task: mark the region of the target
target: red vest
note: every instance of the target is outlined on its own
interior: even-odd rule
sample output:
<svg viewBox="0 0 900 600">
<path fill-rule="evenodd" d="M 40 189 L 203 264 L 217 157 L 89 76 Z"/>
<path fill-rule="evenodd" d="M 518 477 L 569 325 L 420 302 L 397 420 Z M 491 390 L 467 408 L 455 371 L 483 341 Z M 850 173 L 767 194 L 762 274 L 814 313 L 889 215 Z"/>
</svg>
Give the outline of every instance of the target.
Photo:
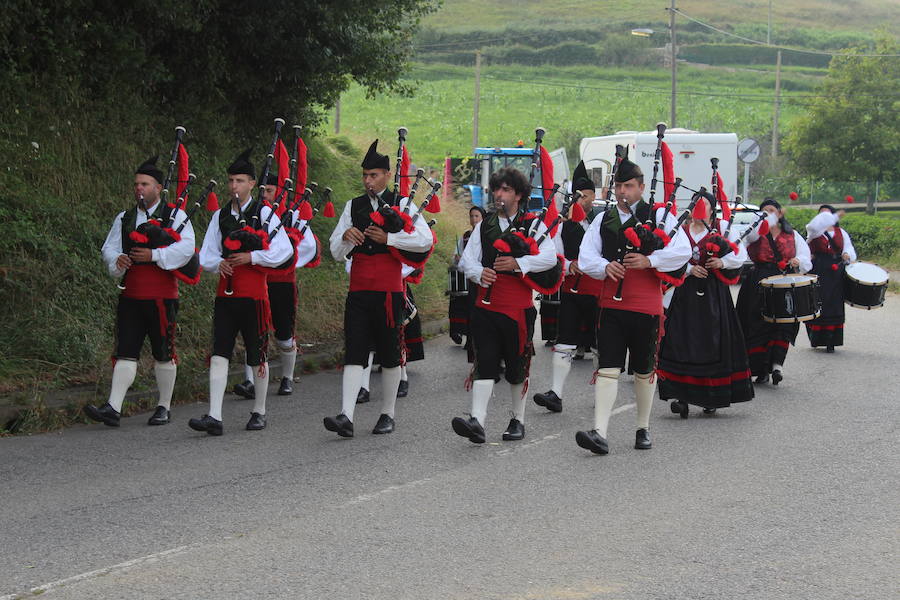
<svg viewBox="0 0 900 600">
<path fill-rule="evenodd" d="M 767 237 L 763 236 L 748 246 L 748 253 L 751 260 L 755 263 L 770 263 L 774 264 L 778 262 Z M 795 257 L 796 254 L 794 232 L 789 233 L 782 231 L 774 240 L 783 260 L 789 260 Z"/>
<path fill-rule="evenodd" d="M 836 228 L 834 231 L 829 233 L 831 237 L 831 244 L 825 235 L 820 236 L 808 242 L 808 246 L 813 254 L 825 254 L 831 256 L 842 253 L 843 247 L 843 235 L 840 229 Z"/>
</svg>

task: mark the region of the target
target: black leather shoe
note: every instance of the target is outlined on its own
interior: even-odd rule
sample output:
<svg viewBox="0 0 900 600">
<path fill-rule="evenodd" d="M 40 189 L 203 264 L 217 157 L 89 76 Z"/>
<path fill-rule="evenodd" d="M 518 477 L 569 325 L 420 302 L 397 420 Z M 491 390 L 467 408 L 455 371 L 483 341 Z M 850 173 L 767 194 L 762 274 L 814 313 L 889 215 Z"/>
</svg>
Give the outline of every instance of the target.
<svg viewBox="0 0 900 600">
<path fill-rule="evenodd" d="M 170 411 L 162 406 L 157 406 L 153 415 L 148 419 L 148 425 L 152 426 L 156 426 L 168 424 L 170 421 Z"/>
<path fill-rule="evenodd" d="M 609 453 L 608 441 L 595 430 L 588 431 L 578 431 L 576 434 L 576 442 L 578 446 L 599 455 L 605 455 Z"/>
<path fill-rule="evenodd" d="M 393 432 L 395 423 L 393 418 L 385 414 L 381 414 L 372 432 L 374 434 L 388 434 Z"/>
<path fill-rule="evenodd" d="M 703 414 L 708 415 L 715 415 L 717 410 L 716 408 L 704 408 L 703 410 Z"/>
<path fill-rule="evenodd" d="M 245 380 L 244 382 L 234 385 L 233 389 L 233 393 L 243 398 L 251 400 L 255 399 L 255 388 L 253 383 L 249 380 Z"/>
<path fill-rule="evenodd" d="M 502 435 L 502 439 L 505 441 L 516 441 L 524 439 L 525 431 L 524 424 L 514 418 L 512 418 L 509 423 L 507 428 Z"/>
<path fill-rule="evenodd" d="M 249 420 L 246 426 L 246 430 L 252 431 L 265 429 L 266 425 L 266 416 L 255 412 L 252 412 Z"/>
<path fill-rule="evenodd" d="M 649 432 L 647 429 L 641 428 L 636 431 L 635 444 L 635 449 L 650 449 L 652 446 L 650 439 Z"/>
<path fill-rule="evenodd" d="M 92 405 L 84 405 L 83 412 L 91 419 L 98 422 L 101 422 L 110 427 L 120 427 L 120 413 L 114 410 L 108 402 L 98 408 Z"/>
<path fill-rule="evenodd" d="M 358 393 L 356 401 L 357 405 L 358 404 L 366 403 L 370 401 L 370 395 L 369 391 L 365 388 L 361 388 Z"/>
<path fill-rule="evenodd" d="M 562 411 L 562 401 L 554 391 L 551 390 L 544 393 L 538 393 L 533 396 L 534 402 L 538 405 L 547 408 L 550 412 L 558 413 Z"/>
<path fill-rule="evenodd" d="M 453 333 L 449 335 L 451 339 L 456 345 L 462 344 L 463 338 L 462 334 L 457 333 Z"/>
<path fill-rule="evenodd" d="M 753 383 L 760 384 L 768 383 L 769 379 L 769 375 L 770 374 L 766 373 L 765 374 L 759 375 Z"/>
<path fill-rule="evenodd" d="M 835 351 L 835 350 L 834 346 L 827 346 L 826 349 L 826 353 L 834 353 Z"/>
<path fill-rule="evenodd" d="M 188 426 L 197 431 L 204 431 L 210 435 L 217 436 L 221 436 L 223 433 L 223 425 L 222 421 L 214 419 L 208 415 L 204 415 L 199 419 L 193 418 L 189 420 Z"/>
<path fill-rule="evenodd" d="M 397 398 L 402 398 L 408 396 L 408 391 L 409 387 L 408 380 L 401 380 L 399 384 L 397 394 Z"/>
<path fill-rule="evenodd" d="M 465 419 L 461 417 L 455 417 L 451 423 L 454 432 L 463 437 L 468 438 L 471 442 L 479 444 L 485 442 L 485 433 L 482 425 L 478 422 L 476 418 L 472 417 Z"/>
<path fill-rule="evenodd" d="M 291 378 L 287 377 L 282 377 L 277 394 L 281 396 L 291 395 L 293 391 Z"/>
<path fill-rule="evenodd" d="M 776 386 L 783 380 L 783 376 L 781 370 L 776 369 L 771 373 L 772 384 Z"/>
<path fill-rule="evenodd" d="M 546 340 L 544 344 L 545 347 L 551 347 L 555 345 L 555 340 Z"/>
<path fill-rule="evenodd" d="M 579 346 L 573 355 L 573 360 L 583 360 L 585 356 L 585 350 L 584 348 Z"/>
<path fill-rule="evenodd" d="M 330 431 L 335 432 L 340 436 L 349 438 L 354 437 L 353 424 L 346 415 L 340 414 L 335 417 L 325 417 L 323 421 L 325 428 Z"/>
<path fill-rule="evenodd" d="M 681 402 L 677 400 L 672 400 L 670 404 L 670 409 L 673 414 L 677 414 L 683 419 L 687 419 L 689 414 L 689 405 L 685 402 Z"/>
</svg>

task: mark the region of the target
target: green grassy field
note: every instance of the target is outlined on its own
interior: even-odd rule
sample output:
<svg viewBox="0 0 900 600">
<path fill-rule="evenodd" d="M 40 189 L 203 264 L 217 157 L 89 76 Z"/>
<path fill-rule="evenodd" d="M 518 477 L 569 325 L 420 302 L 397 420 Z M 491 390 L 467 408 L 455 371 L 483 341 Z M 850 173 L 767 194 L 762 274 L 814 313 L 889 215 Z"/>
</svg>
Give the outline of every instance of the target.
<svg viewBox="0 0 900 600">
<path fill-rule="evenodd" d="M 552 149 L 563 145 L 573 149 L 573 141 L 587 136 L 610 134 L 618 130 L 650 130 L 659 121 L 669 121 L 669 73 L 663 69 L 625 69 L 582 67 L 538 67 L 488 66 L 482 70 L 479 142 L 483 145 L 511 145 L 521 138 L 529 143 L 536 125 L 547 128 L 546 145 Z M 386 150 L 392 152 L 398 126 L 407 126 L 410 131 L 408 146 L 414 162 L 437 164 L 447 155 L 462 156 L 471 153 L 474 77 L 472 68 L 435 64 L 414 66 L 410 78 L 418 80 L 413 97 L 380 96 L 370 100 L 357 85 L 343 95 L 341 102 L 341 132 L 361 142 L 372 136 L 391 141 Z M 678 126 L 705 131 L 733 131 L 740 135 L 765 135 L 771 130 L 774 75 L 762 72 L 684 67 L 679 70 Z M 782 124 L 787 124 L 803 107 L 803 95 L 811 94 L 815 79 L 787 74 L 782 79 L 785 101 L 782 107 Z"/>
</svg>

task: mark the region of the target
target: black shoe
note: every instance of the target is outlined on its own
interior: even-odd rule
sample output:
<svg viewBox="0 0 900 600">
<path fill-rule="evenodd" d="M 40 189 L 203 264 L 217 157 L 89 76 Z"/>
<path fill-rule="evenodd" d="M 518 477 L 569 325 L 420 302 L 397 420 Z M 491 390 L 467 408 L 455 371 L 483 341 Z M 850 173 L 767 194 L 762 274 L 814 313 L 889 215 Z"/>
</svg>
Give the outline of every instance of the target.
<svg viewBox="0 0 900 600">
<path fill-rule="evenodd" d="M 358 395 L 356 400 L 356 404 L 366 403 L 370 401 L 370 395 L 369 391 L 365 388 L 361 388 L 358 393 Z"/>
<path fill-rule="evenodd" d="M 170 423 L 170 411 L 162 406 L 157 406 L 153 415 L 148 419 L 148 425 L 153 426 L 164 425 Z"/>
<path fill-rule="evenodd" d="M 354 435 L 353 428 L 353 424 L 346 415 L 340 414 L 335 417 L 325 417 L 323 421 L 325 428 L 330 431 L 335 432 L 342 437 L 352 438 Z"/>
<path fill-rule="evenodd" d="M 400 380 L 397 393 L 397 398 L 402 398 L 408 396 L 408 391 L 409 387 L 408 380 Z"/>
<path fill-rule="evenodd" d="M 826 347 L 826 353 L 834 353 L 835 351 L 835 350 L 834 346 L 830 345 Z"/>
<path fill-rule="evenodd" d="M 465 419 L 461 417 L 455 417 L 451 423 L 454 432 L 463 437 L 467 438 L 472 442 L 478 444 L 485 442 L 485 433 L 482 425 L 478 422 L 476 418 L 472 417 Z"/>
<path fill-rule="evenodd" d="M 780 370 L 776 369 L 771 373 L 772 384 L 776 386 L 783 380 L 783 376 Z"/>
<path fill-rule="evenodd" d="M 291 378 L 287 377 L 282 377 L 277 394 L 281 396 L 291 395 L 293 391 Z"/>
<path fill-rule="evenodd" d="M 717 409 L 715 408 L 704 408 L 703 410 L 703 414 L 708 415 L 712 415 L 716 414 Z"/>
<path fill-rule="evenodd" d="M 562 399 L 553 391 L 551 390 L 544 393 L 538 393 L 533 396 L 534 402 L 538 405 L 547 408 L 550 412 L 558 413 L 562 411 Z"/>
<path fill-rule="evenodd" d="M 221 436 L 223 433 L 223 425 L 222 421 L 214 419 L 208 415 L 204 415 L 199 419 L 193 418 L 189 420 L 188 426 L 197 431 L 204 431 L 210 435 L 217 436 Z"/>
<path fill-rule="evenodd" d="M 585 350 L 584 348 L 579 346 L 573 355 L 573 360 L 583 360 L 585 356 Z"/>
<path fill-rule="evenodd" d="M 502 435 L 502 439 L 505 441 L 516 441 L 524 438 L 525 432 L 524 424 L 514 418 L 512 418 L 509 423 L 507 428 Z"/>
<path fill-rule="evenodd" d="M 649 432 L 646 428 L 641 428 L 636 431 L 635 444 L 635 449 L 642 449 L 640 450 L 650 449 L 652 446 L 650 439 Z"/>
<path fill-rule="evenodd" d="M 450 337 L 453 342 L 458 345 L 462 344 L 463 338 L 462 334 L 456 333 L 455 332 L 450 334 Z"/>
<path fill-rule="evenodd" d="M 255 388 L 253 383 L 249 380 L 245 380 L 244 382 L 237 384 L 233 385 L 233 393 L 246 399 L 252 400 L 255 399 Z"/>
<path fill-rule="evenodd" d="M 578 431 L 576 434 L 576 442 L 579 447 L 586 449 L 596 454 L 603 455 L 608 454 L 609 449 L 607 440 L 603 437 L 594 429 L 589 431 Z"/>
<path fill-rule="evenodd" d="M 84 405 L 83 412 L 91 419 L 98 422 L 101 422 L 110 427 L 120 427 L 120 413 L 114 410 L 108 402 L 98 408 L 92 405 Z"/>
<path fill-rule="evenodd" d="M 683 419 L 687 419 L 689 414 L 689 405 L 685 402 L 681 402 L 677 400 L 672 400 L 670 404 L 670 409 L 673 414 L 677 414 Z"/>
<path fill-rule="evenodd" d="M 260 414 L 253 411 L 249 420 L 246 426 L 246 430 L 252 431 L 265 429 L 267 423 L 265 415 Z"/>
<path fill-rule="evenodd" d="M 765 374 L 759 375 L 753 383 L 760 384 L 768 383 L 769 379 L 769 375 L 770 374 L 766 373 Z"/>
<path fill-rule="evenodd" d="M 545 347 L 551 347 L 555 345 L 555 340 L 546 340 L 544 344 Z"/>
<path fill-rule="evenodd" d="M 374 434 L 388 434 L 393 432 L 395 423 L 393 418 L 385 414 L 381 414 L 372 432 Z"/>
</svg>

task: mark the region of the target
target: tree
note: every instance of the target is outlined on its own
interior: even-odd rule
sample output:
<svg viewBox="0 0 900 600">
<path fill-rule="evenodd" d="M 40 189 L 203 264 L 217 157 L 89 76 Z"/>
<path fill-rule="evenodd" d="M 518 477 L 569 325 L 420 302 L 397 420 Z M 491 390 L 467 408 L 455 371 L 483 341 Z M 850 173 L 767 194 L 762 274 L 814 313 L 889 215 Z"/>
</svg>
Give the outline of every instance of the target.
<svg viewBox="0 0 900 600">
<path fill-rule="evenodd" d="M 873 181 L 900 180 L 900 56 L 900 42 L 882 35 L 873 49 L 854 49 L 832 59 L 827 76 L 811 100 L 808 112 L 795 123 L 784 141 L 794 168 L 803 174 L 826 179 L 865 182 L 870 185 Z M 866 57 L 862 53 L 895 56 Z"/>
</svg>

